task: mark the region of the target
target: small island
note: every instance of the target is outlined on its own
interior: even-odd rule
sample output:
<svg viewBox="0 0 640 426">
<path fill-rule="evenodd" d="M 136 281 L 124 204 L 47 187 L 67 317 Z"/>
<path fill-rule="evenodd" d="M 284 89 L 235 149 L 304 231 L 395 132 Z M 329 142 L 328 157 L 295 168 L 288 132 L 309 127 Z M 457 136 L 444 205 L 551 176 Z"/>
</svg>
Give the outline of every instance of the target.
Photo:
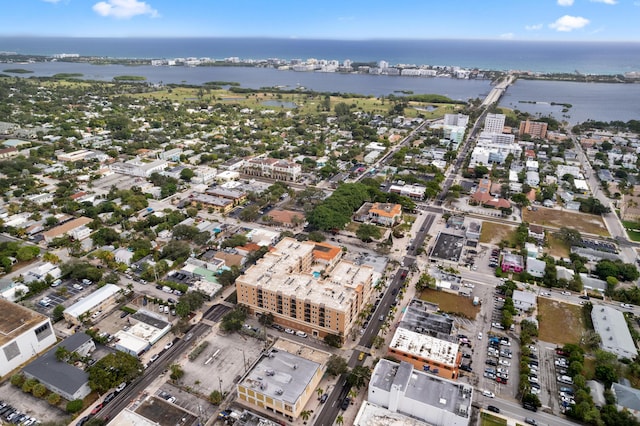
<svg viewBox="0 0 640 426">
<path fill-rule="evenodd" d="M 6 73 L 21 74 L 25 74 L 32 73 L 35 71 L 19 68 L 14 68 L 10 69 L 6 69 L 2 71 Z"/>
<path fill-rule="evenodd" d="M 117 82 L 126 81 L 146 81 L 146 77 L 142 76 L 127 75 L 123 75 L 121 76 L 116 76 L 112 79 Z"/>
</svg>

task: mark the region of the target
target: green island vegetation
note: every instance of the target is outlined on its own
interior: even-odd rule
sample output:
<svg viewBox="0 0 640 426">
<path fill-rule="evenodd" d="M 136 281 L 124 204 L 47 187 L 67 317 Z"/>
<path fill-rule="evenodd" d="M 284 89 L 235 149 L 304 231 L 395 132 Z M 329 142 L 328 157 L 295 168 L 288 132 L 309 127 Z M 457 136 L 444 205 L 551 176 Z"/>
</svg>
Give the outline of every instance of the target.
<svg viewBox="0 0 640 426">
<path fill-rule="evenodd" d="M 25 69 L 17 68 L 9 68 L 11 69 L 6 69 L 2 71 L 6 73 L 21 74 L 27 74 L 32 73 L 35 71 Z"/>
<path fill-rule="evenodd" d="M 146 77 L 142 76 L 128 75 L 124 75 L 120 76 L 117 76 L 113 77 L 113 80 L 118 82 L 123 81 L 146 81 Z"/>
<path fill-rule="evenodd" d="M 236 87 L 241 85 L 237 82 L 225 81 L 209 81 L 211 82 L 207 82 L 203 83 L 203 86 L 236 86 Z"/>
<path fill-rule="evenodd" d="M 76 80 L 81 78 L 85 74 L 79 73 L 58 73 L 54 75 L 53 74 L 52 78 L 61 80 L 72 79 Z"/>
</svg>

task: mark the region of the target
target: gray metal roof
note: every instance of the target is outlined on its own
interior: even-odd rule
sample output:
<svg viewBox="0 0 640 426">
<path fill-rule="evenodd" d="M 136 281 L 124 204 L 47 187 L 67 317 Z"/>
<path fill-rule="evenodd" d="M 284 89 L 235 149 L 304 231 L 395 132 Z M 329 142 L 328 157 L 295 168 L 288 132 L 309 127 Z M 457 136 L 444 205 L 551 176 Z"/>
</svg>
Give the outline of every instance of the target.
<svg viewBox="0 0 640 426">
<path fill-rule="evenodd" d="M 27 374 L 34 377 L 44 384 L 49 384 L 53 387 L 57 388 L 71 395 L 75 394 L 77 390 L 88 382 L 88 374 L 84 371 L 72 365 L 57 360 L 55 354 L 58 347 L 63 346 L 70 352 L 73 352 L 92 338 L 84 333 L 76 333 L 56 345 L 22 369 Z"/>
<path fill-rule="evenodd" d="M 601 305 L 595 305 L 592 310 L 591 316 L 595 331 L 601 336 L 601 346 L 603 349 L 616 354 L 621 357 L 633 358 L 637 353 L 637 349 L 632 338 L 626 321 L 622 312 L 610 307 Z"/>
<path fill-rule="evenodd" d="M 618 383 L 613 383 L 612 385 L 617 401 L 617 405 L 636 411 L 640 410 L 640 390 L 627 386 L 622 385 Z"/>
</svg>

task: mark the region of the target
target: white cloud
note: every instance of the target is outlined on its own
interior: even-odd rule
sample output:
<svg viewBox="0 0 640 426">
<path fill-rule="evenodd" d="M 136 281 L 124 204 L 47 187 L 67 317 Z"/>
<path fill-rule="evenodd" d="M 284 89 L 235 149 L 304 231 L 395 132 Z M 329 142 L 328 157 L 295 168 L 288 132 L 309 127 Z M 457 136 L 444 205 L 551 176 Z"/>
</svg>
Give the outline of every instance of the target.
<svg viewBox="0 0 640 426">
<path fill-rule="evenodd" d="M 569 32 L 573 30 L 582 28 L 590 23 L 588 19 L 581 17 L 575 16 L 565 15 L 550 24 L 549 23 L 549 27 L 558 31 L 563 32 Z"/>
<path fill-rule="evenodd" d="M 537 24 L 533 25 L 526 25 L 525 28 L 528 31 L 534 31 L 539 30 L 543 28 L 543 24 Z"/>
<path fill-rule="evenodd" d="M 515 34 L 510 32 L 511 33 L 504 33 L 499 36 L 502 39 L 507 39 L 509 40 L 514 38 Z"/>
<path fill-rule="evenodd" d="M 572 6 L 574 2 L 574 0 L 557 0 L 558 5 L 561 6 Z"/>
<path fill-rule="evenodd" d="M 119 19 L 127 19 L 139 15 L 149 15 L 152 17 L 158 17 L 158 11 L 152 8 L 150 5 L 143 1 L 131 0 L 107 0 L 105 1 L 101 1 L 93 5 L 93 10 L 101 16 L 118 18 Z"/>
<path fill-rule="evenodd" d="M 613 5 L 617 4 L 617 0 L 591 0 L 591 2 L 598 3 L 602 3 L 606 4 Z"/>
</svg>

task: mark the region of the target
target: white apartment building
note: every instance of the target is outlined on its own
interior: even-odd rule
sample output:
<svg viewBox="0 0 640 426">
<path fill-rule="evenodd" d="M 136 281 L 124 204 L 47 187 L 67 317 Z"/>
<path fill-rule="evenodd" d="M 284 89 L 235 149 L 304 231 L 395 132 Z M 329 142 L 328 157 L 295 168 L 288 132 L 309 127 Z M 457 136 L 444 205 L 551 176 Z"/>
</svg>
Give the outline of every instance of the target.
<svg viewBox="0 0 640 426">
<path fill-rule="evenodd" d="M 488 133 L 495 133 L 499 134 L 503 132 L 506 116 L 503 114 L 496 114 L 488 113 L 485 119 L 484 131 Z"/>
</svg>

